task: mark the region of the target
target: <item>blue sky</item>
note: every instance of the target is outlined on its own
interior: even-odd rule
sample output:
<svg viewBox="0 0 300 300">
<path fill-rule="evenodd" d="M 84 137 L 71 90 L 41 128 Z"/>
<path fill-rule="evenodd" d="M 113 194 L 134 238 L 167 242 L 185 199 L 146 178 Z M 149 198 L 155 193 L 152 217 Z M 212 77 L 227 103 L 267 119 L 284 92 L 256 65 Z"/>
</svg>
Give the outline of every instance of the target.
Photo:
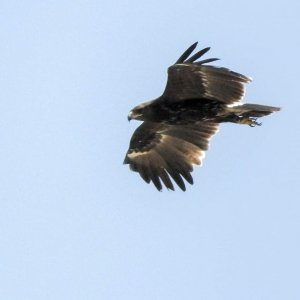
<svg viewBox="0 0 300 300">
<path fill-rule="evenodd" d="M 0 92 L 0 298 L 12 300 L 58 299 L 144 299 L 214 299 L 218 300 L 299 299 L 300 240 L 299 165 L 299 60 L 300 36 L 299 1 L 141 1 L 5 1 L 1 3 Z M 138 122 L 127 123 L 127 112 L 139 103 L 159 96 L 165 86 L 167 69 L 189 45 L 199 40 L 199 47 L 212 46 L 209 56 L 223 59 L 215 63 L 250 76 L 254 79 L 247 89 L 246 102 L 284 107 L 282 111 L 262 120 L 264 126 L 253 128 L 225 123 L 213 139 L 202 168 L 194 169 L 194 186 L 189 186 L 187 192 L 158 192 L 122 164 L 129 140 Z"/>
</svg>

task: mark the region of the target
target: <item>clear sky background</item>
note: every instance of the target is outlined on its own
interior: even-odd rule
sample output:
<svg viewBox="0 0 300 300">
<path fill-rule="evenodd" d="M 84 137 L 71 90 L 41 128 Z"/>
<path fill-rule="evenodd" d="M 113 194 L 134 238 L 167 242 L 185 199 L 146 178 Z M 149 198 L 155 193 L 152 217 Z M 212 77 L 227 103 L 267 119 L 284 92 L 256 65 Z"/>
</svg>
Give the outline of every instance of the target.
<svg viewBox="0 0 300 300">
<path fill-rule="evenodd" d="M 300 1 L 175 1 L 19 1 L 9 0 L 0 4 L 0 223 L 0 299 L 12 300 L 71 299 L 135 300 L 224 299 L 233 300 L 300 299 L 300 222 L 299 121 L 300 99 L 299 91 Z M 203 167 L 194 169 L 194 186 L 188 186 L 187 192 L 159 192 L 122 164 L 131 135 L 140 122 L 127 122 L 128 111 L 138 103 L 160 96 L 166 83 L 166 69 L 194 41 L 199 41 L 199 47 L 213 47 L 207 57 L 218 57 L 223 60 L 214 63 L 253 77 L 254 81 L 248 86 L 246 101 L 283 107 L 283 111 L 263 119 L 263 126 L 254 128 L 225 123 L 213 139 Z"/>
</svg>

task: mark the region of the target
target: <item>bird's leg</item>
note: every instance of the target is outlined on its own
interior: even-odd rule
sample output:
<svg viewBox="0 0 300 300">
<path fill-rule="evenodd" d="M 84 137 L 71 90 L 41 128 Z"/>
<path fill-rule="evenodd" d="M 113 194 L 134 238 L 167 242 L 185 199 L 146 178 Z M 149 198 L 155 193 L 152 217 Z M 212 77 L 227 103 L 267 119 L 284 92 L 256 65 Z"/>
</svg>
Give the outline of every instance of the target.
<svg viewBox="0 0 300 300">
<path fill-rule="evenodd" d="M 242 116 L 238 118 L 237 123 L 241 124 L 245 124 L 251 126 L 249 127 L 261 126 L 262 124 L 263 123 L 257 122 L 257 118 L 255 117 L 244 117 Z"/>
</svg>

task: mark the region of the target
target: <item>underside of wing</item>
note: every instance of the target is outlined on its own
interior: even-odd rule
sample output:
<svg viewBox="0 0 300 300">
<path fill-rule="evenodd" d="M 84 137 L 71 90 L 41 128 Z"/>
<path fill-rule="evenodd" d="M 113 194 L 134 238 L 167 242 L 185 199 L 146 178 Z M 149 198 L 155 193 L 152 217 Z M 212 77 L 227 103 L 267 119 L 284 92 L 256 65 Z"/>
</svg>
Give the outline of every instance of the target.
<svg viewBox="0 0 300 300">
<path fill-rule="evenodd" d="M 168 69 L 168 81 L 164 92 L 163 97 L 172 101 L 182 101 L 195 98 L 216 100 L 226 104 L 234 104 L 241 101 L 245 93 L 245 84 L 251 81 L 250 78 L 238 73 L 232 71 L 226 68 L 205 65 L 206 63 L 218 60 L 215 58 L 207 59 L 199 61 L 195 61 L 206 53 L 211 48 L 206 48 L 198 52 L 189 58 L 192 52 L 196 47 L 197 43 L 195 43 L 183 53 L 183 54 L 177 61 L 177 62 Z"/>
<path fill-rule="evenodd" d="M 185 125 L 169 125 L 156 123 L 145 122 L 137 128 L 131 139 L 129 149 L 123 162 L 130 165 L 131 170 L 139 173 L 144 180 L 148 183 L 152 182 L 159 191 L 164 184 L 168 189 L 174 190 L 174 186 L 171 178 L 184 192 L 186 189 L 184 179 L 191 184 L 193 184 L 193 180 L 191 173 L 193 170 L 193 165 L 200 165 L 204 157 L 204 153 L 208 148 L 210 138 L 215 134 L 218 128 L 218 124 L 214 123 L 209 123 L 197 122 L 193 124 Z"/>
</svg>

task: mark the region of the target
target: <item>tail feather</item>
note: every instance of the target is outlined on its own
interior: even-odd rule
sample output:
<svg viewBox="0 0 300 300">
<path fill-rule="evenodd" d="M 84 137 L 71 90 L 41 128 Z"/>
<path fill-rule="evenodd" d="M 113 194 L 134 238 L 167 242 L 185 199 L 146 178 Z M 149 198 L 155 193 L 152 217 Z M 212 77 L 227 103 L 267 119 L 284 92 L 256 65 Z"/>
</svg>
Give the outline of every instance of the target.
<svg viewBox="0 0 300 300">
<path fill-rule="evenodd" d="M 248 117 L 261 117 L 266 116 L 274 112 L 280 111 L 280 107 L 275 107 L 263 105 L 255 104 L 245 104 L 236 106 L 230 107 L 228 107 L 229 112 L 231 112 L 239 116 Z"/>
</svg>

